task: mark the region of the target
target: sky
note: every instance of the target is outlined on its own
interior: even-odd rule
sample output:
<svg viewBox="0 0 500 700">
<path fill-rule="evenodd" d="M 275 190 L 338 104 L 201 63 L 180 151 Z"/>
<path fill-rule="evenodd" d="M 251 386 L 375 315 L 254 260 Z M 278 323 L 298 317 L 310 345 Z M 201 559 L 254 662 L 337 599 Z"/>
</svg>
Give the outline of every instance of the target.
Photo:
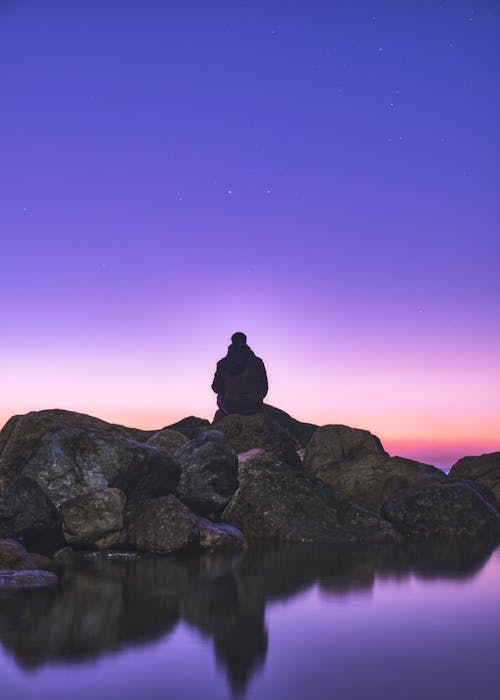
<svg viewBox="0 0 500 700">
<path fill-rule="evenodd" d="M 159 428 L 190 414 L 211 419 L 216 408 L 211 386 L 216 361 L 225 354 L 232 332 L 244 331 L 252 348 L 265 362 L 271 387 L 266 401 L 299 419 L 320 424 L 339 423 L 371 430 L 389 451 L 447 467 L 460 456 L 500 450 L 499 138 L 500 4 L 494 0 L 444 1 L 204 0 L 0 0 L 0 427 L 11 415 L 58 406 L 141 428 Z"/>
</svg>

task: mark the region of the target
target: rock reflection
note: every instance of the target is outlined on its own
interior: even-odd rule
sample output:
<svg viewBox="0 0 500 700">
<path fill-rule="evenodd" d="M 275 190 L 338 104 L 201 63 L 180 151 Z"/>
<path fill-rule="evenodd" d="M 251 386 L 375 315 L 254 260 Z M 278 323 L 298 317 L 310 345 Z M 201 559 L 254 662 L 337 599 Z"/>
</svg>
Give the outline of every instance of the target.
<svg viewBox="0 0 500 700">
<path fill-rule="evenodd" d="M 0 597 L 0 641 L 22 667 L 29 669 L 51 662 L 62 663 L 85 661 L 133 645 L 147 644 L 170 634 L 181 620 L 213 642 L 217 662 L 226 674 L 233 693 L 243 695 L 251 677 L 264 664 L 268 643 L 265 615 L 266 603 L 292 597 L 316 584 L 329 597 L 371 591 L 377 577 L 404 579 L 411 574 L 421 578 L 467 579 L 478 572 L 492 553 L 494 544 L 479 547 L 463 546 L 415 545 L 386 548 L 362 547 L 299 547 L 253 550 L 238 559 L 208 556 L 164 557 L 113 560 L 100 556 L 80 560 L 64 569 L 58 589 Z"/>
</svg>

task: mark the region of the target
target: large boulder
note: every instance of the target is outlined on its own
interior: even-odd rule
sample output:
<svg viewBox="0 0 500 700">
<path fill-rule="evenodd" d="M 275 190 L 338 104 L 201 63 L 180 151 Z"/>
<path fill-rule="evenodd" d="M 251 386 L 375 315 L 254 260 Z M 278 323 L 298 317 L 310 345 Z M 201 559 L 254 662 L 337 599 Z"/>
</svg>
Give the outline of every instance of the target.
<svg viewBox="0 0 500 700">
<path fill-rule="evenodd" d="M 4 485 L 18 475 L 26 461 L 29 459 L 40 440 L 46 433 L 54 431 L 64 427 L 91 430 L 118 435 L 140 442 L 144 442 L 156 432 L 137 429 L 109 423 L 100 419 L 84 414 L 58 409 L 51 409 L 14 416 L 6 423 L 0 433 L 0 496 L 3 492 Z"/>
<path fill-rule="evenodd" d="M 398 492 L 382 506 L 381 515 L 406 537 L 425 540 L 442 538 L 447 539 L 480 539 L 500 537 L 500 514 L 492 503 L 474 488 L 473 483 L 448 478 L 445 482 L 430 479 L 425 482 L 417 482 Z"/>
<path fill-rule="evenodd" d="M 155 488 L 160 483 L 163 493 L 172 491 L 176 486 L 180 473 L 178 468 L 168 454 L 156 448 L 111 433 L 85 429 L 64 427 L 44 434 L 37 442 L 31 455 L 21 467 L 20 475 L 31 479 L 37 483 L 55 506 L 59 507 L 64 501 L 115 486 L 121 489 L 128 495 L 149 476 L 153 479 Z"/>
<path fill-rule="evenodd" d="M 398 491 L 414 482 L 425 481 L 429 479 L 447 480 L 442 471 L 432 466 L 401 457 L 391 457 L 385 452 L 379 439 L 366 430 L 355 429 L 341 425 L 326 425 L 317 430 L 306 448 L 304 456 L 304 469 L 313 476 L 338 489 L 341 493 L 373 511 L 378 513 L 383 503 Z"/>
<path fill-rule="evenodd" d="M 476 456 L 470 456 L 462 458 L 455 463 L 451 469 L 449 475 L 454 478 L 474 480 L 488 487 L 494 494 L 498 503 L 500 504 L 500 452 L 495 452 Z"/>
<path fill-rule="evenodd" d="M 213 428 L 222 432 L 233 449 L 238 453 L 244 453 L 252 449 L 257 448 L 264 449 L 270 458 L 297 467 L 301 467 L 301 462 L 297 452 L 297 445 L 289 433 L 270 416 L 265 413 L 259 413 L 250 415 L 230 414 L 213 424 Z"/>
<path fill-rule="evenodd" d="M 65 501 L 61 507 L 62 524 L 65 540 L 69 544 L 84 546 L 92 546 L 97 542 L 101 542 L 103 538 L 114 533 L 121 533 L 124 528 L 124 509 L 126 501 L 125 493 L 119 489 L 109 488 L 98 492 L 84 495 Z"/>
<path fill-rule="evenodd" d="M 166 451 L 172 453 L 184 444 L 188 442 L 189 438 L 188 438 L 180 432 L 176 430 L 164 429 L 157 432 L 147 440 L 147 444 Z"/>
<path fill-rule="evenodd" d="M 330 486 L 312 478 L 300 470 L 271 458 L 263 451 L 252 450 L 247 459 L 240 459 L 239 478 L 239 488 L 222 515 L 223 520 L 239 528 L 249 541 L 320 543 L 376 541 L 393 541 L 398 538 L 390 525 L 342 495 Z"/>
<path fill-rule="evenodd" d="M 178 449 L 174 455 L 174 459 L 181 469 L 181 476 L 176 491 L 180 499 L 192 509 L 195 513 L 207 516 L 220 514 L 228 503 L 238 486 L 238 458 L 236 453 L 229 445 L 221 432 L 214 430 L 210 430 L 203 433 Z"/>
<path fill-rule="evenodd" d="M 199 549 L 200 535 L 195 516 L 173 495 L 149 499 L 135 503 L 127 511 L 129 544 L 140 551 L 164 554 Z"/>
</svg>

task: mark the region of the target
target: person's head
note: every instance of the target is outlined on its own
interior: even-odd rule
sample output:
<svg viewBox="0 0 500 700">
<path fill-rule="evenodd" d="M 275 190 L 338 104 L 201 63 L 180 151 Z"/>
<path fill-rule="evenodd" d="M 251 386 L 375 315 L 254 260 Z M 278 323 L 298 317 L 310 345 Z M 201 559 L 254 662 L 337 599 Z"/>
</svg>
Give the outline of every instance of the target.
<svg viewBox="0 0 500 700">
<path fill-rule="evenodd" d="M 236 345 L 241 346 L 246 344 L 246 342 L 247 338 L 245 334 L 241 332 L 236 332 L 232 335 L 231 340 L 234 345 Z"/>
</svg>

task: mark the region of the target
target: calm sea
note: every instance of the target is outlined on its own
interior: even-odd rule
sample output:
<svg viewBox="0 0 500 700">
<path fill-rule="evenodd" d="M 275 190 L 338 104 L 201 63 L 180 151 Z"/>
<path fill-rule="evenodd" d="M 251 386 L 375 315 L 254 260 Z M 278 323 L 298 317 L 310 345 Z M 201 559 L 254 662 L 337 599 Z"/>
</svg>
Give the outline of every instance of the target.
<svg viewBox="0 0 500 700">
<path fill-rule="evenodd" d="M 249 699 L 320 700 L 370 698 L 494 700 L 500 695 L 500 548 L 463 546 L 418 546 L 383 549 L 357 547 L 327 548 L 298 547 L 258 550 L 236 558 L 195 557 L 88 560 L 65 570 L 57 590 L 0 596 L 0 691 L 2 700 L 110 700 L 181 700 L 244 697 Z"/>
</svg>

